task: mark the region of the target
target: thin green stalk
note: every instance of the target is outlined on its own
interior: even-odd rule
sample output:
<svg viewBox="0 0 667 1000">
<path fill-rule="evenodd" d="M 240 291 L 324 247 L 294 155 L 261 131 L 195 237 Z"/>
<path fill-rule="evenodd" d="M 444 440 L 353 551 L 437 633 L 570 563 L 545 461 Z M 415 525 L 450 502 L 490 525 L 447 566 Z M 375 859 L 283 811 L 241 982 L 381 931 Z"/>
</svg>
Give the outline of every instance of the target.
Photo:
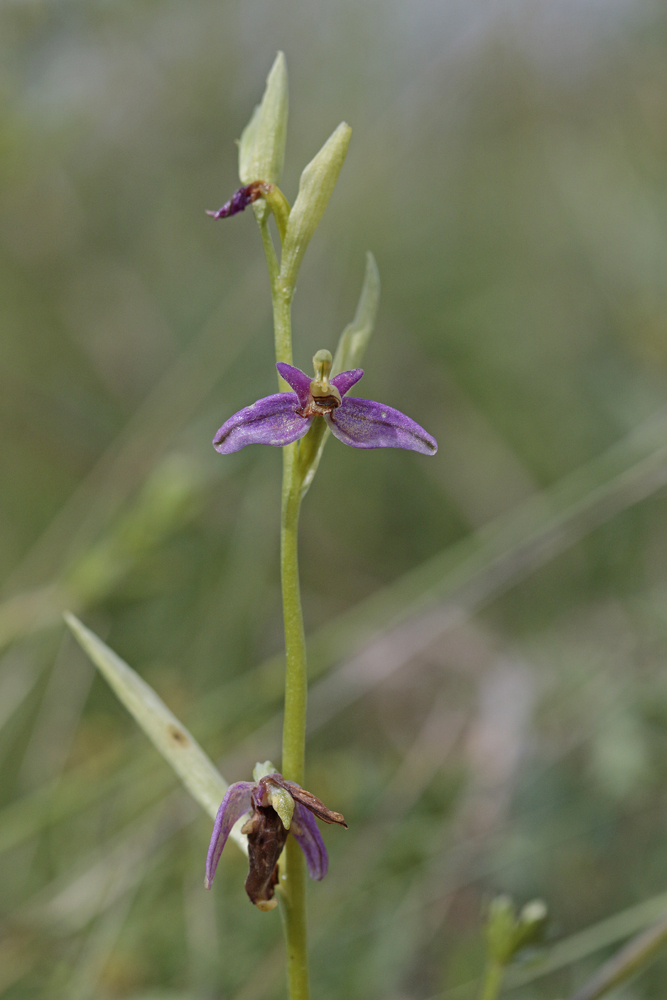
<svg viewBox="0 0 667 1000">
<path fill-rule="evenodd" d="M 305 746 L 307 687 L 306 646 L 300 595 L 298 560 L 298 524 L 301 501 L 299 477 L 297 463 L 297 444 L 284 447 L 284 464 L 281 535 L 281 574 L 286 650 L 285 700 L 283 736 L 282 766 L 285 777 L 303 785 L 305 774 Z"/>
<path fill-rule="evenodd" d="M 281 517 L 281 576 L 286 656 L 282 772 L 285 778 L 304 784 L 307 692 L 306 644 L 300 595 L 298 559 L 298 527 L 302 493 L 302 480 L 298 460 L 298 443 L 283 447 L 283 475 Z M 306 914 L 305 859 L 294 838 L 288 838 L 280 864 L 280 906 L 286 943 L 288 984 L 290 1000 L 309 1000 Z M 278 264 L 267 221 L 263 220 L 260 227 L 270 276 L 273 308 L 276 361 L 292 364 L 291 319 L 291 303 L 292 291 L 281 284 Z"/>
<path fill-rule="evenodd" d="M 490 962 L 486 967 L 482 989 L 480 996 L 480 1000 L 497 1000 L 501 990 L 504 974 L 504 968 L 499 962 Z"/>
<path fill-rule="evenodd" d="M 634 938 L 623 948 L 598 970 L 589 982 L 574 994 L 571 1000 L 596 1000 L 612 990 L 648 965 L 667 944 L 667 917 L 664 917 L 653 926 Z"/>
<path fill-rule="evenodd" d="M 284 286 L 280 280 L 280 271 L 268 224 L 268 217 L 260 223 L 260 231 L 269 272 L 272 299 L 276 361 L 292 364 L 291 311 L 291 302 L 293 290 Z M 286 389 L 286 385 L 281 379 L 281 387 Z"/>
</svg>

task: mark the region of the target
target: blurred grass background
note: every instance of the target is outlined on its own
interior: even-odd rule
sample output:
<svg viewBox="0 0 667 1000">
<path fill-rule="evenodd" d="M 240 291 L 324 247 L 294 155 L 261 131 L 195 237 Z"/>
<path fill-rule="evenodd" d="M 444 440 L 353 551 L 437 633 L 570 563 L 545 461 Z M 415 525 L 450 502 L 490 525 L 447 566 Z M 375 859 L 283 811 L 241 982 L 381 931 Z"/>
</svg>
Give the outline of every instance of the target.
<svg viewBox="0 0 667 1000">
<path fill-rule="evenodd" d="M 402 452 L 357 452 L 331 440 L 302 515 L 302 576 L 314 682 L 308 787 L 350 821 L 350 832 L 324 831 L 333 862 L 327 880 L 309 888 L 315 997 L 464 998 L 481 965 L 480 912 L 495 891 L 548 900 L 553 942 L 667 891 L 667 457 L 667 16 L 649 0 L 365 3 L 246 0 L 130 3 L 6 0 L 0 10 L 0 568 L 4 582 L 0 618 L 0 993 L 9 998 L 255 999 L 285 996 L 279 916 L 260 914 L 244 898 L 244 859 L 230 846 L 211 894 L 201 888 L 210 821 L 198 813 L 62 626 L 59 612 L 69 606 L 148 680 L 220 763 L 227 781 L 248 777 L 254 761 L 276 753 L 282 632 L 277 565 L 280 453 L 257 447 L 223 459 L 210 448 L 211 435 L 229 414 L 275 388 L 269 294 L 260 242 L 251 213 L 221 224 L 205 217 L 237 188 L 236 146 L 278 47 L 288 55 L 291 107 L 284 191 L 293 200 L 300 171 L 342 118 L 354 127 L 350 152 L 335 194 L 304 262 L 294 307 L 295 363 L 307 369 L 314 350 L 334 344 L 355 310 L 367 248 L 378 258 L 384 294 L 359 393 L 402 408 L 439 438 L 434 460 Z M 561 998 L 583 981 L 621 934 L 598 937 L 582 959 L 514 990 L 520 998 Z M 663 959 L 617 996 L 662 998 L 667 965 Z"/>
</svg>

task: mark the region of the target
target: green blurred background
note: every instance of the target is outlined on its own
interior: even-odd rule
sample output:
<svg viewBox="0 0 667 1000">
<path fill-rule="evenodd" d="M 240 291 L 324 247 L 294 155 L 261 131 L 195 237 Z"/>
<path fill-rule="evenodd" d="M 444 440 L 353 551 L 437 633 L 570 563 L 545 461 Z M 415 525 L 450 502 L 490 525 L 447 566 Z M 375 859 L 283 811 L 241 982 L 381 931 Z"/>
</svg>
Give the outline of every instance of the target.
<svg viewBox="0 0 667 1000">
<path fill-rule="evenodd" d="M 153 685 L 233 780 L 248 778 L 255 760 L 278 755 L 281 625 L 277 556 L 280 453 L 256 447 L 222 459 L 209 442 L 229 414 L 275 388 L 268 280 L 252 213 L 217 224 L 204 215 L 238 187 L 235 143 L 259 97 L 277 48 L 288 56 L 291 108 L 283 189 L 293 200 L 301 170 L 342 118 L 354 127 L 347 163 L 301 272 L 294 308 L 295 363 L 307 369 L 315 349 L 331 348 L 353 314 L 370 248 L 384 283 L 379 317 L 358 393 L 404 409 L 440 440 L 436 459 L 396 451 L 360 452 L 330 441 L 302 516 L 302 577 L 313 681 L 307 786 L 350 821 L 349 832 L 326 828 L 331 874 L 309 888 L 314 995 L 321 998 L 466 998 L 482 963 L 481 911 L 496 891 L 549 902 L 551 942 L 596 925 L 582 958 L 513 991 L 521 999 L 565 997 L 643 920 L 626 915 L 611 936 L 598 922 L 667 891 L 667 22 L 663 6 L 634 0 L 348 2 L 5 0 L 0 11 L 0 568 L 4 582 L 0 619 L 0 993 L 9 998 L 255 1000 L 285 996 L 280 919 L 252 908 L 243 893 L 244 859 L 230 844 L 211 894 L 201 887 L 211 822 L 193 806 L 59 621 L 69 606 Z M 618 997 L 663 997 L 667 962 L 656 963 Z"/>
</svg>

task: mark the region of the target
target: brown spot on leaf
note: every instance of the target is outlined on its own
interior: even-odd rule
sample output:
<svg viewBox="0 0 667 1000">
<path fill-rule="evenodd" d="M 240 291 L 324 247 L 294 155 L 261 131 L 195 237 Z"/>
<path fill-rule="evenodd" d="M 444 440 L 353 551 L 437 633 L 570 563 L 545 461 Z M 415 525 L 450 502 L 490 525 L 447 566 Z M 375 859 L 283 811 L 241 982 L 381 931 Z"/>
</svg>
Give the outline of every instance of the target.
<svg viewBox="0 0 667 1000">
<path fill-rule="evenodd" d="M 184 748 L 190 745 L 190 741 L 183 731 L 171 723 L 168 727 L 169 736 L 173 743 Z"/>
</svg>

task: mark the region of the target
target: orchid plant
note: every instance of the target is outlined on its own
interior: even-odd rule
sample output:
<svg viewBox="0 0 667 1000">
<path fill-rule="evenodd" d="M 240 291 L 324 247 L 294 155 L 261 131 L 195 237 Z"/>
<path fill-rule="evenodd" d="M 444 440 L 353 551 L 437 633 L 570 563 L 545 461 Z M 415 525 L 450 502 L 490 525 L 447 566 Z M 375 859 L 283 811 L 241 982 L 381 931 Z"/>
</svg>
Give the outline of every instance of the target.
<svg viewBox="0 0 667 1000">
<path fill-rule="evenodd" d="M 241 780 L 229 785 L 192 735 L 136 672 L 71 613 L 64 613 L 67 624 L 120 699 L 214 823 L 207 859 L 205 885 L 210 889 L 225 844 L 231 838 L 248 856 L 247 896 L 260 912 L 280 907 L 285 935 L 290 1000 L 309 1000 L 305 894 L 305 873 L 319 881 L 327 874 L 329 861 L 317 821 L 347 827 L 344 817 L 326 806 L 304 786 L 307 685 L 306 648 L 300 595 L 297 540 L 300 506 L 317 470 L 329 433 L 348 446 L 363 449 L 394 447 L 433 456 L 437 450 L 436 440 L 412 419 L 389 405 L 348 395 L 364 374 L 359 366 L 374 326 L 379 296 L 379 278 L 374 258 L 368 253 L 364 284 L 355 319 L 343 332 L 334 355 L 324 348 L 315 352 L 312 377 L 292 364 L 291 306 L 301 261 L 328 203 L 347 152 L 351 129 L 342 122 L 302 173 L 297 197 L 292 208 L 278 186 L 284 157 L 288 107 L 285 57 L 279 52 L 268 78 L 265 92 L 238 144 L 241 186 L 218 211 L 208 213 L 218 219 L 233 217 L 251 205 L 257 220 L 268 266 L 272 299 L 279 392 L 257 400 L 226 419 L 213 439 L 214 448 L 225 457 L 253 443 L 283 448 L 283 474 L 281 520 L 281 576 L 286 654 L 284 717 L 281 771 L 269 761 L 256 765 L 252 781 Z M 502 895 L 491 902 L 485 920 L 486 961 L 479 1000 L 497 1000 L 511 962 L 526 946 L 539 940 L 546 918 L 545 904 L 535 899 L 517 913 L 510 898 Z M 667 920 L 663 917 L 620 950 L 571 1000 L 596 1000 L 632 975 L 667 943 Z M 281 251 L 276 250 L 270 227 L 273 217 Z"/>
<path fill-rule="evenodd" d="M 325 210 L 347 152 L 351 130 L 345 122 L 340 124 L 302 174 L 297 197 L 292 208 L 279 188 L 284 156 L 288 108 L 287 77 L 284 55 L 279 52 L 268 78 L 265 92 L 238 144 L 241 187 L 217 212 L 209 212 L 215 219 L 230 218 L 252 205 L 258 223 L 267 262 L 271 287 L 279 392 L 253 402 L 225 420 L 212 441 L 219 453 L 229 455 L 253 443 L 283 448 L 281 540 L 281 576 L 286 652 L 285 700 L 281 774 L 268 762 L 255 768 L 254 782 L 240 781 L 229 787 L 218 810 L 207 860 L 206 885 L 210 887 L 223 847 L 235 824 L 249 814 L 240 831 L 248 837 L 249 871 L 245 886 L 250 900 L 262 911 L 281 905 L 287 948 L 290 1000 L 305 1000 L 309 996 L 305 904 L 305 868 L 314 879 L 322 879 L 328 866 L 326 850 L 314 818 L 346 826 L 343 816 L 326 808 L 313 794 L 304 790 L 307 683 L 306 649 L 299 583 L 297 541 L 300 504 L 315 474 L 329 431 L 346 445 L 362 449 L 394 447 L 431 455 L 437 451 L 437 441 L 411 418 L 388 405 L 347 395 L 364 374 L 358 365 L 373 327 L 379 286 L 374 259 L 369 255 L 364 288 L 356 320 L 343 334 L 334 358 L 328 349 L 319 349 L 313 359 L 314 373 L 312 377 L 292 364 L 291 305 L 302 258 Z M 281 247 L 278 255 L 269 225 L 273 216 Z"/>
</svg>

